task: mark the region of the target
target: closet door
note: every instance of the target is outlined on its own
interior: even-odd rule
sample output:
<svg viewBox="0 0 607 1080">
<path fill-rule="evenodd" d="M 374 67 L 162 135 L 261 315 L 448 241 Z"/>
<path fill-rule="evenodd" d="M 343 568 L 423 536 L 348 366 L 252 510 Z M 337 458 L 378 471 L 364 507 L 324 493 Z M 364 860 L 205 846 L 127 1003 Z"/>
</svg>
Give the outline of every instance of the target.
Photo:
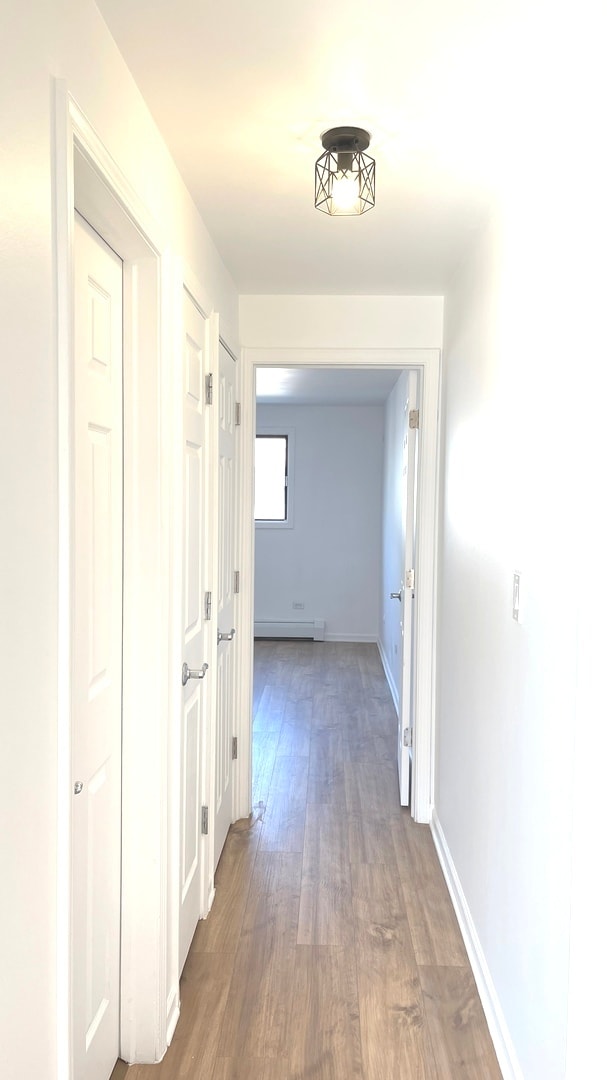
<svg viewBox="0 0 607 1080">
<path fill-rule="evenodd" d="M 236 362 L 221 342 L 219 346 L 218 395 L 217 403 L 218 451 L 218 607 L 217 687 L 214 829 L 214 865 L 217 866 L 233 816 L 233 747 L 235 708 L 235 656 L 234 637 L 237 631 L 235 597 L 236 479 Z"/>
<path fill-rule="evenodd" d="M 122 395 L 123 391 L 122 308 L 122 262 L 80 216 L 76 214 L 74 232 L 75 366 L 74 379 L 74 509 L 72 727 L 73 820 L 72 885 L 73 1074 L 76 1080 L 108 1080 L 119 1053 L 120 914 L 121 900 L 121 801 L 123 481 Z"/>
<path fill-rule="evenodd" d="M 183 298 L 184 333 L 182 354 L 183 372 L 182 430 L 183 434 L 182 459 L 183 499 L 182 622 L 182 696 L 180 746 L 180 904 L 179 969 L 181 973 L 201 913 L 202 853 L 201 815 L 203 754 L 208 709 L 207 640 L 204 605 L 208 523 L 206 519 L 206 425 L 205 380 L 208 351 L 208 329 L 206 320 L 188 293 L 184 291 Z"/>
</svg>

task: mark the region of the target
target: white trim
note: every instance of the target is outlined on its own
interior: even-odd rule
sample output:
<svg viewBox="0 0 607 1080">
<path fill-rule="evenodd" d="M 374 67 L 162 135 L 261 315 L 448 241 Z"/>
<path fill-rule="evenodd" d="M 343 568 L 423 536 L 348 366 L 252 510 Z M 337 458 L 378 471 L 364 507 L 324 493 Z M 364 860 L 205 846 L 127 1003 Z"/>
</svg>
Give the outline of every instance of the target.
<svg viewBox="0 0 607 1080">
<path fill-rule="evenodd" d="M 341 632 L 326 633 L 324 620 L 315 620 L 298 622 L 285 620 L 254 620 L 254 634 L 256 639 L 271 638 L 312 640 L 316 642 L 333 642 L 375 644 L 379 645 L 376 635 L 372 634 L 360 634 Z"/>
<path fill-rule="evenodd" d="M 56 318 L 58 439 L 57 460 L 58 484 L 58 643 L 57 818 L 57 984 L 57 1077 L 71 1078 L 71 831 L 72 803 L 71 728 L 71 633 L 72 463 L 71 449 L 73 438 L 72 382 L 70 357 L 72 345 L 73 247 L 74 213 L 72 148 L 73 137 L 68 118 L 67 94 L 63 82 L 55 85 L 54 132 L 54 195 Z"/>
<path fill-rule="evenodd" d="M 386 678 L 397 714 L 399 713 L 400 706 L 398 689 L 391 671 L 382 641 L 378 638 L 377 644 L 380 657 Z"/>
<path fill-rule="evenodd" d="M 213 304 L 209 294 L 202 284 L 197 276 L 186 263 L 180 260 L 181 268 L 181 280 L 182 288 L 188 292 L 196 305 L 205 319 L 209 318 L 214 310 Z"/>
<path fill-rule="evenodd" d="M 180 1009 L 179 986 L 177 986 L 177 993 L 173 988 L 169 995 L 167 1009 L 167 1018 L 166 1033 L 167 1047 L 171 1044 L 180 1016 Z"/>
<path fill-rule="evenodd" d="M 396 367 L 401 369 L 414 368 L 421 373 L 420 404 L 420 464 L 416 602 L 417 606 L 416 699 L 416 743 L 413 767 L 412 814 L 416 821 L 429 823 L 433 801 L 435 702 L 437 543 L 437 513 L 438 499 L 440 351 L 436 349 L 350 349 L 244 348 L 243 355 L 242 500 L 241 560 L 242 576 L 242 628 L 250 627 L 250 638 L 243 632 L 241 639 L 240 719 L 241 725 L 239 746 L 248 762 L 251 754 L 251 733 L 254 548 L 253 503 L 253 466 L 255 398 L 255 370 L 257 366 L 300 366 L 346 368 Z M 251 810 L 250 777 L 245 790 L 244 771 L 239 794 L 239 815 L 246 816 Z"/>
<path fill-rule="evenodd" d="M 435 362 L 421 365 L 421 384 L 418 388 L 418 405 L 420 412 L 420 424 L 418 432 L 419 453 L 416 555 L 415 664 L 414 750 L 412 772 L 411 810 L 414 821 L 426 823 L 430 822 L 434 799 L 437 621 L 439 464 L 440 416 L 440 383 L 441 377 L 440 352 L 434 351 Z"/>
<path fill-rule="evenodd" d="M 254 625 L 255 638 L 278 638 L 311 639 L 318 642 L 326 641 L 325 630 L 325 621 L 321 619 L 305 620 L 255 620 Z"/>
<path fill-rule="evenodd" d="M 218 321 L 218 340 L 235 362 L 235 399 L 240 405 L 240 424 L 235 427 L 234 463 L 235 467 L 234 544 L 234 569 L 239 571 L 240 577 L 239 592 L 234 594 L 234 625 L 237 631 L 234 647 L 234 731 L 238 740 L 239 753 L 233 764 L 231 823 L 249 814 L 251 800 L 252 764 L 250 756 L 246 754 L 247 738 L 243 739 L 243 730 L 247 727 L 246 716 L 250 714 L 252 706 L 246 704 L 246 690 L 240 677 L 241 665 L 249 647 L 248 635 L 242 633 L 244 625 L 241 612 L 247 608 L 242 599 L 243 579 L 241 555 L 242 549 L 243 510 L 242 505 L 243 483 L 243 415 L 246 411 L 246 401 L 242 394 L 242 360 L 240 351 L 230 347 L 224 334 L 225 324 Z M 219 528 L 219 500 L 217 496 L 215 519 Z M 215 842 L 213 837 L 211 851 L 215 852 Z M 211 869 L 214 873 L 214 857 L 211 861 Z M 242 791 L 248 792 L 243 802 Z M 214 885 L 214 877 L 210 884 Z"/>
<path fill-rule="evenodd" d="M 240 381 L 241 421 L 239 443 L 239 513 L 237 551 L 239 552 L 240 592 L 237 597 L 238 632 L 235 641 L 237 652 L 235 659 L 238 676 L 235 697 L 236 721 L 239 753 L 235 765 L 233 816 L 235 820 L 249 816 L 252 809 L 252 737 L 254 629 L 253 593 L 255 536 L 254 515 L 254 442 L 256 425 L 255 388 L 253 367 L 245 365 L 243 352 L 239 367 Z"/>
<path fill-rule="evenodd" d="M 335 632 L 333 633 L 325 633 L 324 640 L 327 642 L 334 642 L 370 644 L 377 644 L 377 635 L 356 634 Z"/>
<path fill-rule="evenodd" d="M 173 793 L 169 787 L 169 688 L 168 649 L 170 558 L 168 515 L 170 486 L 170 377 L 171 305 L 167 303 L 169 267 L 160 255 L 165 246 L 164 236 L 68 92 L 65 83 L 58 81 L 55 89 L 54 206 L 57 311 L 59 534 L 58 778 L 57 1075 L 71 1079 L 71 922 L 70 899 L 71 859 L 71 568 L 73 555 L 72 456 L 73 376 L 73 296 L 72 273 L 73 217 L 75 204 L 124 260 L 125 306 L 125 436 L 123 776 L 123 852 L 121 997 L 121 1056 L 130 1061 L 152 1062 L 161 1059 L 178 1018 L 179 996 L 170 962 L 168 813 Z M 143 747 L 145 768 L 140 767 Z"/>
<path fill-rule="evenodd" d="M 182 415 L 183 367 L 181 362 L 183 346 L 183 259 L 166 255 L 163 259 L 164 276 L 165 348 L 168 361 L 164 366 L 165 377 L 163 387 L 164 412 L 170 435 L 166 449 L 167 491 L 168 573 L 167 652 L 169 673 L 180 671 L 182 659 L 182 563 L 183 553 L 182 508 L 183 489 L 182 474 Z M 181 718 L 182 696 L 180 680 L 169 677 L 167 711 L 167 774 L 168 794 L 167 831 L 167 1006 L 166 1043 L 170 1046 L 180 1014 L 179 963 L 180 904 L 179 899 L 180 851 Z"/>
<path fill-rule="evenodd" d="M 501 1006 L 464 892 L 443 831 L 435 811 L 433 811 L 430 827 L 437 853 L 464 941 L 499 1064 L 504 1080 L 524 1080 L 523 1075 Z"/>
<path fill-rule="evenodd" d="M 206 919 L 210 913 L 216 894 L 214 885 L 210 890 L 207 896 L 206 901 L 206 913 L 201 918 Z"/>
</svg>

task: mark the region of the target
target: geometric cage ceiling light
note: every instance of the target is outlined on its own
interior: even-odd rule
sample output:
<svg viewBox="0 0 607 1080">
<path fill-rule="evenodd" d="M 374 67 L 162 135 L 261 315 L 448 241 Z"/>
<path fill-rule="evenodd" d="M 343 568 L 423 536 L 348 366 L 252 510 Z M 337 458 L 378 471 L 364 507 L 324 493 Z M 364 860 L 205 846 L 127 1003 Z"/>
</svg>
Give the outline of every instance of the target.
<svg viewBox="0 0 607 1080">
<path fill-rule="evenodd" d="M 369 147 L 370 135 L 363 129 L 345 126 L 330 129 L 321 136 L 324 153 L 316 160 L 315 173 L 315 208 L 332 216 L 350 216 L 363 214 L 375 205 L 375 160 L 363 152 Z"/>
</svg>

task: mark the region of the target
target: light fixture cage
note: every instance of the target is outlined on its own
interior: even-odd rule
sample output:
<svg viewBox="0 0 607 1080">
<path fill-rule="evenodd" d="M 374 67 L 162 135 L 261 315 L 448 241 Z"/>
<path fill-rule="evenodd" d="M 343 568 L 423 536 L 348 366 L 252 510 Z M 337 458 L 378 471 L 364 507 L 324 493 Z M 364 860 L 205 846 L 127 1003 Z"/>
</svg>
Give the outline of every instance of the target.
<svg viewBox="0 0 607 1080">
<path fill-rule="evenodd" d="M 362 129 L 347 127 L 331 129 L 323 134 L 322 141 L 325 152 L 317 159 L 315 167 L 315 208 L 331 216 L 358 216 L 375 206 L 375 160 L 364 152 L 370 143 L 369 133 Z M 348 191 L 351 196 L 346 205 L 339 199 L 338 193 L 344 182 L 348 185 Z"/>
</svg>

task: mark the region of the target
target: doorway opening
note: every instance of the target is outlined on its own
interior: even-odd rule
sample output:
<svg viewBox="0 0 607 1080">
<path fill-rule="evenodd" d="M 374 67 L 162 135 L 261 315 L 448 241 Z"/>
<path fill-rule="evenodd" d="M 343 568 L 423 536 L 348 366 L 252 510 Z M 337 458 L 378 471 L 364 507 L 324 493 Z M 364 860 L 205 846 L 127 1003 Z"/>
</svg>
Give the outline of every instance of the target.
<svg viewBox="0 0 607 1080">
<path fill-rule="evenodd" d="M 255 531 L 253 506 L 256 392 L 257 372 L 261 369 L 311 369 L 318 372 L 323 369 L 352 370 L 358 373 L 387 369 L 393 379 L 402 372 L 417 371 L 419 379 L 419 409 L 421 418 L 419 436 L 419 481 L 417 494 L 418 538 L 416 557 L 416 598 L 417 612 L 414 693 L 416 731 L 411 810 L 415 821 L 430 822 L 433 796 L 434 697 L 436 573 L 436 510 L 439 420 L 438 416 L 440 355 L 439 350 L 391 349 L 347 349 L 337 355 L 335 350 L 289 349 L 287 355 L 282 349 L 245 349 L 243 359 L 244 408 L 243 429 L 243 525 L 242 540 L 244 589 L 243 594 L 243 625 L 249 622 L 251 628 L 250 648 L 243 648 L 241 656 L 243 717 L 247 716 L 241 735 L 248 750 L 249 771 L 242 770 L 239 792 L 241 817 L 251 811 L 251 781 L 250 776 L 253 642 L 255 622 L 254 583 L 255 561 Z M 297 490 L 297 475 L 293 485 Z"/>
<path fill-rule="evenodd" d="M 254 638 L 311 639 L 324 642 L 371 643 L 378 648 L 398 718 L 399 742 L 395 728 L 392 761 L 398 760 L 401 805 L 409 805 L 409 766 L 414 718 L 411 677 L 414 591 L 405 578 L 413 570 L 415 515 L 415 456 L 410 469 L 406 468 L 408 437 L 409 401 L 416 392 L 417 372 L 398 369 L 361 369 L 258 368 L 256 373 L 255 566 Z"/>
</svg>

